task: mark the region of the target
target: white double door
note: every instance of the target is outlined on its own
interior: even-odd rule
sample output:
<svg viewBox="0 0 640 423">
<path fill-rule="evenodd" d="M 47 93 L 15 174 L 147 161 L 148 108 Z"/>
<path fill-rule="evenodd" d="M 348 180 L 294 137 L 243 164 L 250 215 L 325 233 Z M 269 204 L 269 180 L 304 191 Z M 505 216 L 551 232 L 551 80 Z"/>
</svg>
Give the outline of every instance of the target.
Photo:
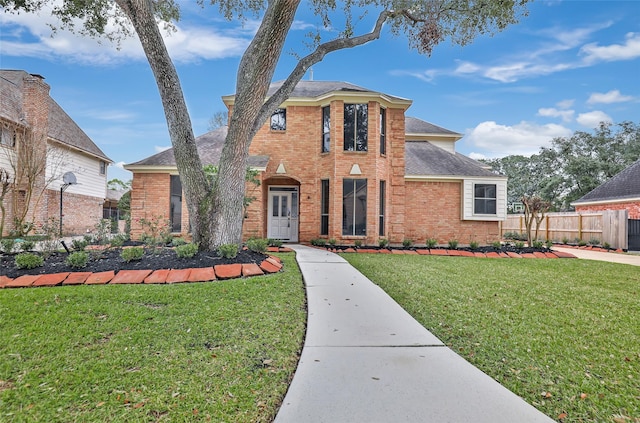
<svg viewBox="0 0 640 423">
<path fill-rule="evenodd" d="M 267 227 L 268 238 L 278 239 L 290 242 L 298 242 L 298 218 L 299 202 L 298 187 L 292 186 L 269 186 L 268 203 L 268 229 Z"/>
</svg>

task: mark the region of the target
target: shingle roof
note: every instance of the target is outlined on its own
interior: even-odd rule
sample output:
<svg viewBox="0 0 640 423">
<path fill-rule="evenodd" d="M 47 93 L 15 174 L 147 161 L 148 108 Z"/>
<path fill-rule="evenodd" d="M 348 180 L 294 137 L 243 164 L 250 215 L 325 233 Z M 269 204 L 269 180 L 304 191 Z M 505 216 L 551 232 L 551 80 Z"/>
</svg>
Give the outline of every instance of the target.
<svg viewBox="0 0 640 423">
<path fill-rule="evenodd" d="M 63 109 L 49 96 L 48 137 L 66 145 L 85 152 L 102 159 L 108 162 L 112 162 Z M 0 97 L 2 100 L 0 107 L 0 116 L 13 122 L 24 125 L 23 120 L 24 114 L 22 109 L 23 105 L 23 78 L 29 74 L 21 70 L 0 70 Z"/>
<path fill-rule="evenodd" d="M 300 81 L 296 86 L 288 98 L 315 98 L 333 92 L 354 92 L 371 93 L 383 95 L 391 99 L 407 101 L 407 99 L 382 93 L 355 85 L 347 82 L 335 81 Z M 270 85 L 267 96 L 271 96 L 275 91 L 281 87 L 284 81 L 276 81 Z"/>
<path fill-rule="evenodd" d="M 478 177 L 502 177 L 484 168 L 482 164 L 472 159 L 458 153 L 452 153 L 425 141 L 407 141 L 405 149 L 405 176 L 455 176 Z"/>
<path fill-rule="evenodd" d="M 414 117 L 406 116 L 405 119 L 405 134 L 432 134 L 462 136 L 462 134 L 449 130 L 420 119 Z"/>
<path fill-rule="evenodd" d="M 203 164 L 207 164 L 218 165 L 228 128 L 224 126 L 204 134 L 196 138 L 196 146 L 200 157 Z M 148 166 L 176 166 L 176 163 L 172 148 L 161 152 L 134 163 L 129 164 L 128 166 L 137 166 L 141 165 Z M 254 167 L 266 167 L 270 156 L 249 156 L 247 160 L 247 165 Z"/>
<path fill-rule="evenodd" d="M 621 200 L 629 198 L 640 198 L 640 159 L 628 167 L 604 183 L 571 204 L 613 200 Z"/>
</svg>

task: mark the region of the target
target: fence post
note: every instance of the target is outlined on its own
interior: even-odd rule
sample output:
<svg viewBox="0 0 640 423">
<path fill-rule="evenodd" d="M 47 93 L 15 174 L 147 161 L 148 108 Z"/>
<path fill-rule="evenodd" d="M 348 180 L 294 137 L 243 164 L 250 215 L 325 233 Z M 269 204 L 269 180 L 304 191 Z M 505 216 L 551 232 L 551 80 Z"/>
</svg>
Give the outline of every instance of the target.
<svg viewBox="0 0 640 423">
<path fill-rule="evenodd" d="M 578 236 L 579 240 L 582 240 L 582 219 L 582 214 L 578 214 Z"/>
<path fill-rule="evenodd" d="M 550 239 L 549 234 L 550 218 L 548 214 L 545 217 L 545 240 L 549 240 Z"/>
</svg>

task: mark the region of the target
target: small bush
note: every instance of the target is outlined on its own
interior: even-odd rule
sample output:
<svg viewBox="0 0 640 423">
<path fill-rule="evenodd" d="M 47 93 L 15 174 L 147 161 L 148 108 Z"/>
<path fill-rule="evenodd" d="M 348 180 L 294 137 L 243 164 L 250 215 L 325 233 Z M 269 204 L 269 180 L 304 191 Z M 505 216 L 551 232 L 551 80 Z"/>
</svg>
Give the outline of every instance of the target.
<svg viewBox="0 0 640 423">
<path fill-rule="evenodd" d="M 73 239 L 72 242 L 72 248 L 76 251 L 84 251 L 88 244 L 88 242 L 85 237 L 85 239 L 79 240 L 81 239 Z"/>
<path fill-rule="evenodd" d="M 273 239 L 269 238 L 268 241 L 269 246 L 278 248 L 282 247 L 283 243 L 283 241 L 279 239 Z"/>
<path fill-rule="evenodd" d="M 457 249 L 459 242 L 457 240 L 453 239 L 448 241 L 448 245 L 450 249 Z"/>
<path fill-rule="evenodd" d="M 436 247 L 438 243 L 436 238 L 429 238 L 426 240 L 426 244 L 428 248 L 432 248 Z"/>
<path fill-rule="evenodd" d="M 587 245 L 587 241 L 583 240 L 579 240 L 578 242 L 578 246 L 582 247 Z"/>
<path fill-rule="evenodd" d="M 609 243 L 608 242 L 604 242 L 603 244 L 603 248 L 607 249 L 611 249 L 611 247 Z"/>
<path fill-rule="evenodd" d="M 191 258 L 197 254 L 198 250 L 198 244 L 190 243 L 192 244 L 186 244 L 180 245 L 176 247 L 175 248 L 176 255 L 180 258 Z"/>
<path fill-rule="evenodd" d="M 386 238 L 383 238 L 379 239 L 379 247 L 384 248 L 386 248 L 388 246 L 389 242 Z"/>
<path fill-rule="evenodd" d="M 562 244 L 569 244 L 570 240 L 568 239 L 570 238 L 564 237 L 562 239 Z"/>
<path fill-rule="evenodd" d="M 496 241 L 492 242 L 492 247 L 495 249 L 500 250 L 502 247 L 502 243 L 499 241 Z"/>
<path fill-rule="evenodd" d="M 186 245 L 187 243 L 185 239 L 180 237 L 178 237 L 172 239 L 171 244 L 173 247 L 177 247 L 179 246 Z"/>
<path fill-rule="evenodd" d="M 6 238 L 1 240 L 0 241 L 0 246 L 2 247 L 2 251 L 8 254 L 12 252 L 14 248 L 15 244 L 15 239 L 11 238 Z"/>
<path fill-rule="evenodd" d="M 408 248 L 413 246 L 413 240 L 409 239 L 404 239 L 402 242 L 403 247 Z"/>
<path fill-rule="evenodd" d="M 322 238 L 315 238 L 310 241 L 311 243 L 311 245 L 315 246 L 324 247 L 326 244 L 326 240 Z"/>
<path fill-rule="evenodd" d="M 539 240 L 535 240 L 532 242 L 532 246 L 537 249 L 541 249 L 542 248 L 544 244 L 543 241 Z"/>
<path fill-rule="evenodd" d="M 597 246 L 600 245 L 600 240 L 597 238 L 591 238 L 588 243 L 593 246 Z"/>
<path fill-rule="evenodd" d="M 128 262 L 136 260 L 141 260 L 144 255 L 144 251 L 143 247 L 129 247 L 131 248 L 126 248 L 122 250 L 120 256 L 124 261 Z"/>
<path fill-rule="evenodd" d="M 356 240 L 354 241 L 354 245 L 356 248 L 360 248 L 362 245 L 362 241 L 360 240 Z"/>
<path fill-rule="evenodd" d="M 220 256 L 224 258 L 231 259 L 236 257 L 238 252 L 238 245 L 236 244 L 225 244 L 218 247 L 217 251 Z"/>
<path fill-rule="evenodd" d="M 470 249 L 475 250 L 476 250 L 480 247 L 479 246 L 478 242 L 474 241 L 471 241 L 469 245 Z"/>
<path fill-rule="evenodd" d="M 247 241 L 247 248 L 253 252 L 264 253 L 267 251 L 268 245 L 268 240 L 263 238 L 253 238 L 248 240 Z"/>
<path fill-rule="evenodd" d="M 69 266 L 73 268 L 82 268 L 86 267 L 89 257 L 88 253 L 84 251 L 77 251 L 72 253 L 66 258 L 65 263 Z"/>
<path fill-rule="evenodd" d="M 519 250 L 523 249 L 525 245 L 524 241 L 516 241 L 514 244 L 515 248 Z"/>
<path fill-rule="evenodd" d="M 21 253 L 16 256 L 15 260 L 15 264 L 18 269 L 32 269 L 37 267 L 41 267 L 44 263 L 44 259 L 40 256 L 32 253 Z"/>
<path fill-rule="evenodd" d="M 125 241 L 125 237 L 120 235 L 117 235 L 110 240 L 110 246 L 114 248 L 123 246 Z"/>
<path fill-rule="evenodd" d="M 35 246 L 35 242 L 34 241 L 26 240 L 20 244 L 20 248 L 23 252 L 27 252 L 33 250 Z"/>
<path fill-rule="evenodd" d="M 551 248 L 553 245 L 553 241 L 551 240 L 546 240 L 545 243 L 545 245 L 547 249 L 551 249 Z"/>
<path fill-rule="evenodd" d="M 333 247 L 337 244 L 337 240 L 335 238 L 331 238 L 328 240 L 328 244 Z"/>
</svg>

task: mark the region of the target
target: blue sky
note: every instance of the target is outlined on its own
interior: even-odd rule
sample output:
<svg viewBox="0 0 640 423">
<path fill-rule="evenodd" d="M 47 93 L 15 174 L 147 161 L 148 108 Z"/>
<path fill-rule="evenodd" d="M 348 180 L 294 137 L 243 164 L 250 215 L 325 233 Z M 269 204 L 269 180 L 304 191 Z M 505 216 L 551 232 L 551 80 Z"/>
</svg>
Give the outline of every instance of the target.
<svg viewBox="0 0 640 423">
<path fill-rule="evenodd" d="M 382 39 L 364 46 L 331 54 L 313 68 L 313 79 L 347 81 L 367 88 L 414 100 L 407 114 L 464 134 L 456 146 L 459 152 L 476 158 L 535 153 L 555 137 L 571 135 L 575 130 L 590 131 L 601 122 L 640 121 L 640 1 L 581 1 L 539 0 L 529 5 L 529 16 L 493 37 L 483 36 L 463 48 L 446 41 L 435 48 L 430 58 L 409 49 L 405 36 L 394 37 L 386 30 Z M 105 39 L 100 42 L 61 31 L 53 37 L 47 24 L 53 18 L 45 11 L 37 15 L 0 13 L 0 69 L 20 69 L 42 75 L 51 86 L 51 95 L 108 156 L 115 162 L 109 169 L 109 178 L 130 179 L 132 175 L 121 168 L 122 164 L 140 160 L 170 146 L 165 120 L 154 79 L 136 38 L 126 39 L 118 49 Z M 225 110 L 220 96 L 235 92 L 235 76 L 240 56 L 254 33 L 257 21 L 225 22 L 213 7 L 202 9 L 190 2 L 182 2 L 182 19 L 166 41 L 180 76 L 196 136 L 206 132 L 212 114 Z M 305 55 L 305 34 L 317 27 L 314 17 L 303 2 L 300 8 L 274 79 L 285 79 L 295 62 L 295 53 Z M 371 30 L 373 11 L 356 25 L 356 33 Z M 327 40 L 336 34 L 331 30 L 321 33 Z"/>
</svg>

